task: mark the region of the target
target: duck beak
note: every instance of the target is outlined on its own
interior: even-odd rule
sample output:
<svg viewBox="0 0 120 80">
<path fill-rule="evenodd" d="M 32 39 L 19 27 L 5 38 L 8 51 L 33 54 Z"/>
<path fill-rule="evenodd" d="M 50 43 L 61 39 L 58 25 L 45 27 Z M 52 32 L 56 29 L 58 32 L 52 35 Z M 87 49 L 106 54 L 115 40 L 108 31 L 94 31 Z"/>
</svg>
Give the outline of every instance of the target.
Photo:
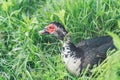
<svg viewBox="0 0 120 80">
<path fill-rule="evenodd" d="M 47 29 L 42 29 L 44 30 L 41 30 L 37 33 L 42 34 L 47 34 L 49 33 L 45 30 Z"/>
</svg>

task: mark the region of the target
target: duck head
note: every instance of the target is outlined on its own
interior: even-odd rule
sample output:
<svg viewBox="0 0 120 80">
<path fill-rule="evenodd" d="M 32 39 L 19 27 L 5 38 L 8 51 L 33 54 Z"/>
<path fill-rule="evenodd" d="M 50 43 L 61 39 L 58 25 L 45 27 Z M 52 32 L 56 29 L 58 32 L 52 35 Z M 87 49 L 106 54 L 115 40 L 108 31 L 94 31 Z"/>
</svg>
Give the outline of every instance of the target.
<svg viewBox="0 0 120 80">
<path fill-rule="evenodd" d="M 47 25 L 44 29 L 39 31 L 39 34 L 50 34 L 56 36 L 59 40 L 63 40 L 65 36 L 67 33 L 67 32 L 64 27 L 63 25 L 58 22 L 51 22 L 51 23 Z"/>
</svg>

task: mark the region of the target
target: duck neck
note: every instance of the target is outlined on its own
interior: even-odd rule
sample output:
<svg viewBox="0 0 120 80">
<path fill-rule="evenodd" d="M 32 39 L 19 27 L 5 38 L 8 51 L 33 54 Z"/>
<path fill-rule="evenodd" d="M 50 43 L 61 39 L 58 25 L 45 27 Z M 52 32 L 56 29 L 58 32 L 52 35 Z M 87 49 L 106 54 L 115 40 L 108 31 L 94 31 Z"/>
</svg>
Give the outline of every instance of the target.
<svg viewBox="0 0 120 80">
<path fill-rule="evenodd" d="M 62 54 L 71 55 L 72 56 L 76 54 L 76 47 L 72 42 L 69 35 L 67 34 L 64 38 L 64 40 L 62 42 L 63 47 L 62 48 Z"/>
</svg>

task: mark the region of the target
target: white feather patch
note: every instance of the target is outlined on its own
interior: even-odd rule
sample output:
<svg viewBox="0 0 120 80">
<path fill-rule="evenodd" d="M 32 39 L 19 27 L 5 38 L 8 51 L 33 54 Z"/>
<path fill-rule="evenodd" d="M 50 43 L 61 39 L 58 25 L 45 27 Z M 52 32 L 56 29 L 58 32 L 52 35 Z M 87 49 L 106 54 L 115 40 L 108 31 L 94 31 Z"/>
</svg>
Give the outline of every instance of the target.
<svg viewBox="0 0 120 80">
<path fill-rule="evenodd" d="M 65 64 L 66 67 L 68 71 L 76 75 L 79 75 L 80 71 L 81 58 L 77 58 L 73 56 L 75 55 L 71 56 L 72 53 L 75 53 L 71 51 L 69 45 L 66 43 L 63 44 L 64 50 L 64 52 L 62 49 L 62 55 L 61 53 L 62 59 L 62 60 Z M 66 57 L 66 55 L 67 55 L 67 56 Z"/>
</svg>

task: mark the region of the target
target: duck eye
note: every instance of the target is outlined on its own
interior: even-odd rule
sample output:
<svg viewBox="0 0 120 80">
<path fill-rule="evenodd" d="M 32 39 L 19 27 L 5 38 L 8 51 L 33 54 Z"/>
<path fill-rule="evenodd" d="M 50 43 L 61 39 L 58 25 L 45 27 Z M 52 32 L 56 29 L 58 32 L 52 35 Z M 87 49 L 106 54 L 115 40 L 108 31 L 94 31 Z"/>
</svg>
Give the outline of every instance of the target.
<svg viewBox="0 0 120 80">
<path fill-rule="evenodd" d="M 52 26 L 50 26 L 49 29 L 54 29 L 54 27 Z"/>
</svg>

